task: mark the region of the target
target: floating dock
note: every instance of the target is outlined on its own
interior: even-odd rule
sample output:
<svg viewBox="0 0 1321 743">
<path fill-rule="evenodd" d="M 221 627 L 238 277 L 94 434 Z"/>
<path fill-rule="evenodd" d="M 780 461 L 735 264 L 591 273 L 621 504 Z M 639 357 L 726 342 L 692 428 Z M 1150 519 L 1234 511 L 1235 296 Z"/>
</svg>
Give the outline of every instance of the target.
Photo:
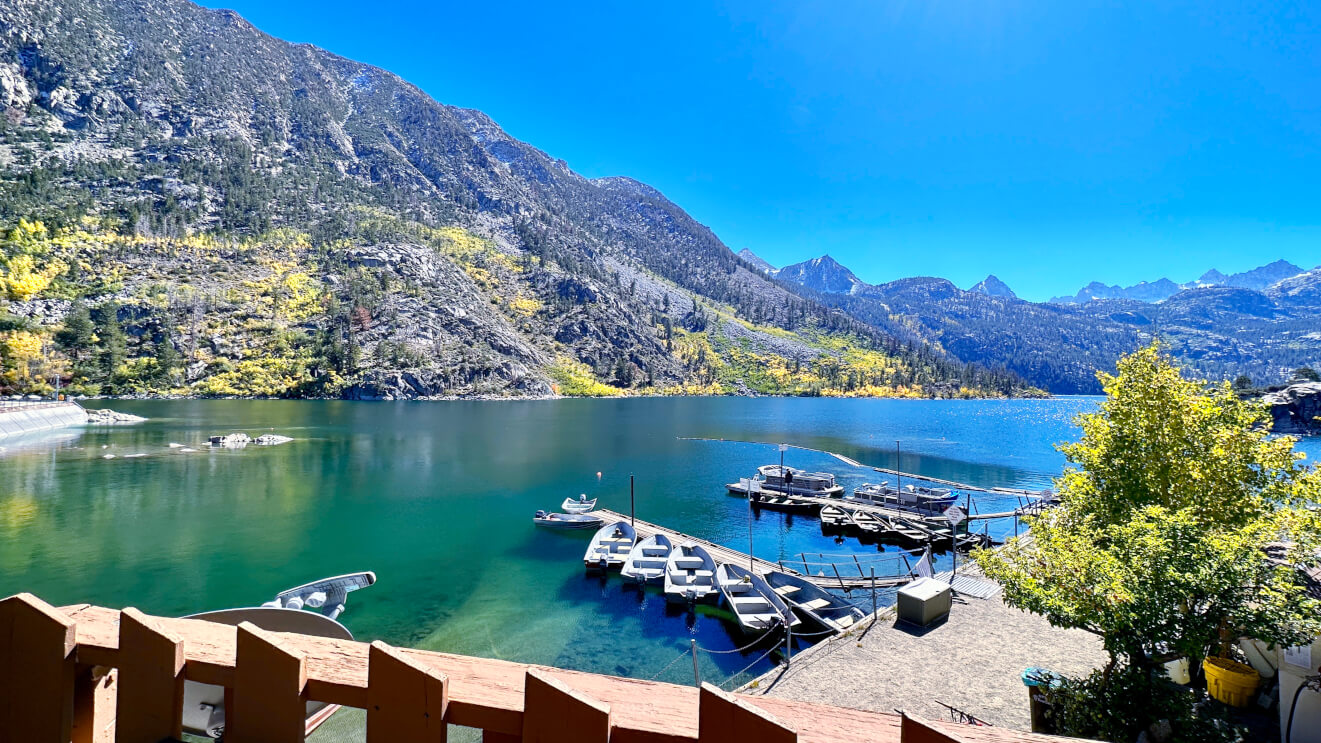
<svg viewBox="0 0 1321 743">
<path fill-rule="evenodd" d="M 864 464 L 838 453 L 785 443 L 784 446 L 805 451 L 810 451 L 830 456 L 852 467 L 863 469 L 869 469 L 882 474 L 934 483 L 959 490 L 1039 498 L 1051 492 L 1047 489 L 1036 491 L 1018 488 L 986 487 L 911 473 L 902 472 L 894 469 L 878 467 Z M 753 444 L 777 447 L 777 443 L 742 440 L 701 437 L 680 437 L 680 440 Z"/>
<path fill-rule="evenodd" d="M 803 577 L 824 588 L 850 591 L 875 587 L 879 589 L 903 585 L 911 580 L 910 575 L 890 576 L 877 576 L 874 581 L 868 576 L 853 576 L 840 574 L 836 566 L 827 574 L 814 575 L 790 568 L 783 562 L 773 562 L 753 557 L 751 561 L 755 571 L 761 573 L 776 570 Z M 692 542 L 706 549 L 717 563 L 749 564 L 749 554 L 639 519 L 632 520 L 639 541 L 658 533 L 665 535 L 677 546 L 686 542 Z M 631 516 L 606 509 L 598 509 L 592 513 L 603 518 L 607 524 L 616 521 L 629 521 Z M 840 563 L 849 566 L 856 564 L 860 573 L 862 568 L 856 557 L 853 563 Z M 808 568 L 811 563 L 805 563 L 803 567 Z"/>
</svg>

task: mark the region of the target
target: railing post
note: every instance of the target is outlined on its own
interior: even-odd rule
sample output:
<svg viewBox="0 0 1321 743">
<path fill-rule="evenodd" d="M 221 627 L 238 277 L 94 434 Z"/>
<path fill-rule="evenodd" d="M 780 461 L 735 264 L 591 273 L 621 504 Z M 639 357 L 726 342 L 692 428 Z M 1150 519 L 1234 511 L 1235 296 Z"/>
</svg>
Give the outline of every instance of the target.
<svg viewBox="0 0 1321 743">
<path fill-rule="evenodd" d="M 523 743 L 608 743 L 611 733 L 610 706 L 573 689 L 544 671 L 529 667 L 525 676 L 523 723 Z"/>
<path fill-rule="evenodd" d="M 225 740 L 229 743 L 301 743 L 305 737 L 306 702 L 303 696 L 307 680 L 306 657 L 302 652 L 288 646 L 276 634 L 263 630 L 248 622 L 243 622 L 237 627 L 235 672 L 231 703 L 227 700 Z"/>
<path fill-rule="evenodd" d="M 394 741 L 407 741 L 411 743 L 445 743 L 447 736 L 448 678 L 384 643 L 377 641 L 369 646 L 368 695 L 366 743 L 390 743 Z"/>
<path fill-rule="evenodd" d="M 782 724 L 767 712 L 752 704 L 741 700 L 708 683 L 703 683 L 699 693 L 699 710 L 698 743 L 797 743 L 798 737 L 796 731 Z"/>
<path fill-rule="evenodd" d="M 698 658 L 698 647 L 695 639 L 690 639 L 695 686 L 701 687 L 701 682 Z"/>
<path fill-rule="evenodd" d="M 184 644 L 181 638 L 162 629 L 154 619 L 131 607 L 123 610 L 120 615 L 119 640 L 119 686 L 116 705 L 116 743 L 150 743 L 182 737 L 183 693 L 184 685 Z"/>
<path fill-rule="evenodd" d="M 116 705 L 118 694 L 118 670 L 110 667 L 78 664 L 76 670 L 74 713 L 71 734 L 72 743 L 114 743 L 116 732 Z"/>
<path fill-rule="evenodd" d="M 76 626 L 71 619 L 32 594 L 22 593 L 0 600 L 0 743 L 66 743 L 71 739 L 74 705 L 76 659 Z"/>
</svg>

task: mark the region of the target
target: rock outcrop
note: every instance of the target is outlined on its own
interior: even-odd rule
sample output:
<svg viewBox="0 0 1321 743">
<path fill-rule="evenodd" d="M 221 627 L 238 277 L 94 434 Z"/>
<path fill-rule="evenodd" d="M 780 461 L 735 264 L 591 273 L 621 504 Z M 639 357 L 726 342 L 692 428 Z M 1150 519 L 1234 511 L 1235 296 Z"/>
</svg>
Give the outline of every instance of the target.
<svg viewBox="0 0 1321 743">
<path fill-rule="evenodd" d="M 1262 400 L 1269 404 L 1273 420 L 1273 430 L 1278 433 L 1295 434 L 1321 434 L 1321 382 L 1307 382 L 1291 385 L 1283 390 L 1266 394 Z"/>
</svg>

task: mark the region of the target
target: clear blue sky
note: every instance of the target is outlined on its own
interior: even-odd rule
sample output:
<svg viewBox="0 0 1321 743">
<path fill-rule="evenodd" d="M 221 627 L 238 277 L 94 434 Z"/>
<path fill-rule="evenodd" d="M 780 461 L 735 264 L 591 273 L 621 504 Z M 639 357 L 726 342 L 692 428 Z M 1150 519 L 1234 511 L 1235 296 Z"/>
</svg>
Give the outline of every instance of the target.
<svg viewBox="0 0 1321 743">
<path fill-rule="evenodd" d="M 1282 257 L 1309 268 L 1321 262 L 1321 3 L 1118 2 L 939 0 L 870 0 L 863 2 L 506 2 L 474 3 L 212 0 L 208 4 L 232 8 L 274 36 L 315 45 L 395 72 L 445 103 L 482 109 L 511 133 L 591 176 L 628 175 L 658 187 L 737 250 L 746 246 L 779 266 L 828 252 L 871 283 L 913 275 L 942 275 L 965 287 L 993 272 L 1028 299 L 1072 292 L 1091 279 L 1127 284 L 1163 276 L 1185 282 L 1212 267 L 1236 272 Z"/>
</svg>

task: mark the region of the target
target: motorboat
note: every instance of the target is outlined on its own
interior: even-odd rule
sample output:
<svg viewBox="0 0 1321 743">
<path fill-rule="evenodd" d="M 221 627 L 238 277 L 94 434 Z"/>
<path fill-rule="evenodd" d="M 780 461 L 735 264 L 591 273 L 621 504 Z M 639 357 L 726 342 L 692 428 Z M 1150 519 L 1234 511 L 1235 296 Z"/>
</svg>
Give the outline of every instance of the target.
<svg viewBox="0 0 1321 743">
<path fill-rule="evenodd" d="M 731 483 L 726 487 L 733 494 L 746 496 L 750 491 L 763 490 L 785 495 L 792 495 L 818 497 L 838 497 L 844 493 L 844 488 L 836 483 L 834 475 L 829 473 L 809 472 L 800 469 L 779 465 L 765 465 L 758 468 L 759 479 L 744 480 L 736 483 Z"/>
<path fill-rule="evenodd" d="M 574 529 L 600 528 L 604 522 L 604 518 L 587 513 L 556 513 L 539 510 L 534 513 L 534 524 L 548 528 L 569 530 Z"/>
<path fill-rule="evenodd" d="M 562 504 L 562 510 L 566 513 L 587 513 L 594 509 L 597 502 L 596 498 L 588 500 L 585 494 L 581 494 L 577 499 L 571 497 L 564 500 Z"/>
<path fill-rule="evenodd" d="M 740 566 L 730 563 L 721 563 L 716 570 L 716 582 L 721 595 L 734 615 L 741 629 L 747 634 L 759 634 L 769 631 L 777 625 L 796 628 L 801 622 L 785 602 L 762 577 Z"/>
<path fill-rule="evenodd" d="M 669 556 L 673 549 L 672 543 L 666 535 L 658 533 L 637 542 L 629 552 L 621 569 L 621 576 L 642 583 L 652 581 L 660 581 L 664 578 Z"/>
<path fill-rule="evenodd" d="M 600 528 L 593 537 L 584 555 L 584 565 L 587 570 L 603 572 L 612 568 L 621 568 L 636 541 L 636 532 L 627 521 L 618 521 Z"/>
<path fill-rule="evenodd" d="M 779 571 L 771 571 L 765 575 L 766 582 L 781 598 L 804 618 L 822 628 L 842 632 L 850 628 L 865 617 L 865 613 L 851 603 L 829 592 L 801 576 Z"/>
<path fill-rule="evenodd" d="M 957 501 L 957 494 L 947 488 L 933 488 L 911 484 L 900 488 L 893 487 L 887 481 L 877 484 L 863 484 L 850 495 L 844 496 L 844 500 L 928 516 L 940 515 Z"/>
<path fill-rule="evenodd" d="M 281 592 L 273 599 L 257 607 L 226 609 L 195 614 L 184 618 L 235 626 L 247 621 L 267 631 L 294 633 L 352 641 L 353 634 L 336 620 L 344 611 L 348 593 L 374 584 L 377 576 L 369 571 L 332 577 L 298 586 Z M 226 719 L 225 687 L 188 680 L 184 682 L 184 695 L 182 719 L 183 731 L 190 735 L 218 739 L 224 736 Z M 339 709 L 339 705 L 308 701 L 305 713 L 305 735 L 309 735 Z"/>
<path fill-rule="evenodd" d="M 664 578 L 664 591 L 667 601 L 691 603 L 714 600 L 719 593 L 715 583 L 716 564 L 708 552 L 701 546 L 692 542 L 686 542 L 672 549 L 667 560 Z"/>
</svg>

